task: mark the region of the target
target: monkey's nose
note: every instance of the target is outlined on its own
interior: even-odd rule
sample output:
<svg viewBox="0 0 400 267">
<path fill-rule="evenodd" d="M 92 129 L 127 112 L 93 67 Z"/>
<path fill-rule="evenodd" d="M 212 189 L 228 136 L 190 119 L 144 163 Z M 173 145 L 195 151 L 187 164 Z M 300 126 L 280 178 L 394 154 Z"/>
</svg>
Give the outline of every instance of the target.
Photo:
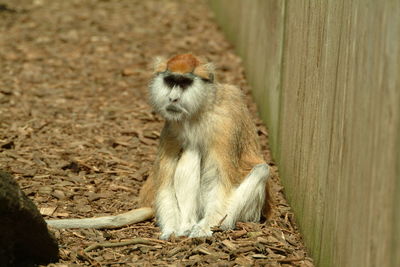
<svg viewBox="0 0 400 267">
<path fill-rule="evenodd" d="M 177 97 L 169 97 L 170 102 L 174 103 L 178 102 L 179 98 Z"/>
</svg>

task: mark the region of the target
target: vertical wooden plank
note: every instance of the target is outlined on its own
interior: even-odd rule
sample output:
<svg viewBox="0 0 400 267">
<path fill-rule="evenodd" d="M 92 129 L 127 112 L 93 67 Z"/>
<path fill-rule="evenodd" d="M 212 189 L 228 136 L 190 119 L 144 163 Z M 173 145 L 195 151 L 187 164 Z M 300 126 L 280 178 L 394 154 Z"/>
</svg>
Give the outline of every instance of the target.
<svg viewBox="0 0 400 267">
<path fill-rule="evenodd" d="M 270 143 L 274 151 L 278 150 L 277 145 L 279 124 L 280 92 L 281 67 L 283 35 L 284 1 L 265 0 L 253 1 L 256 5 L 253 9 L 257 11 L 254 16 L 257 20 L 252 29 L 252 34 L 249 40 L 248 49 L 248 59 L 245 63 L 247 75 L 252 84 L 254 99 L 260 108 L 259 111 L 262 118 L 267 124 L 269 129 Z M 275 158 L 277 153 L 274 153 Z"/>
<path fill-rule="evenodd" d="M 342 248 L 342 262 L 348 266 L 359 264 L 366 266 L 389 266 L 391 237 L 393 233 L 391 229 L 394 188 L 396 177 L 396 156 L 397 152 L 393 149 L 396 143 L 399 108 L 398 104 L 400 83 L 396 83 L 396 77 L 400 71 L 399 64 L 400 60 L 397 47 L 400 41 L 399 36 L 392 29 L 399 29 L 399 4 L 395 2 L 357 1 L 351 14 L 354 27 L 352 38 L 348 38 L 348 46 L 351 47 L 348 66 L 349 79 L 340 82 L 347 86 L 345 106 L 349 107 L 345 120 L 345 137 L 348 141 L 348 151 L 342 155 L 346 163 L 341 166 L 343 178 L 348 181 L 347 185 L 350 189 L 338 208 L 340 221 L 339 236 L 348 237 L 349 241 Z"/>
<path fill-rule="evenodd" d="M 348 46 L 348 41 L 354 33 L 354 25 L 349 18 L 353 8 L 353 4 L 348 1 L 339 1 L 333 4 L 329 2 L 328 12 L 327 29 L 328 40 L 326 49 L 332 64 L 330 68 L 331 75 L 329 75 L 330 83 L 330 87 L 325 89 L 334 91 L 333 99 L 329 100 L 333 102 L 331 113 L 331 117 L 327 118 L 331 122 L 330 129 L 330 136 L 328 137 L 329 147 L 329 153 L 326 159 L 328 163 L 326 174 L 326 178 L 325 207 L 323 215 L 323 222 L 321 235 L 323 240 L 320 249 L 318 261 L 323 266 L 335 266 L 338 257 L 342 257 L 346 251 L 343 248 L 347 239 L 342 239 L 344 235 L 338 236 L 338 221 L 344 217 L 339 217 L 339 202 L 344 199 L 349 195 L 350 189 L 340 167 L 345 164 L 343 157 L 343 153 L 348 153 L 345 132 L 345 122 L 347 114 L 346 93 L 348 89 L 347 85 L 340 82 L 347 80 L 350 74 L 348 65 L 351 52 L 351 46 Z"/>
<path fill-rule="evenodd" d="M 332 103 L 334 92 L 332 85 L 326 77 L 331 75 L 330 68 L 336 63 L 331 61 L 325 47 L 327 43 L 327 1 L 286 1 L 284 57 L 282 87 L 281 128 L 279 135 L 280 158 L 279 156 L 280 169 L 286 189 L 305 237 L 306 242 L 313 252 L 313 256 L 318 258 L 321 244 L 321 232 L 326 191 L 325 184 L 327 161 L 320 160 L 317 165 L 317 158 L 323 159 L 328 157 Z"/>
<path fill-rule="evenodd" d="M 398 123 L 398 129 L 397 133 L 398 133 L 397 145 L 396 145 L 398 153 L 397 156 L 397 172 L 396 176 L 397 176 L 395 188 L 395 193 L 393 201 L 393 214 L 394 212 L 393 231 L 392 241 L 391 248 L 392 246 L 391 256 L 391 266 L 400 266 L 400 253 L 398 253 L 400 246 L 400 206 L 398 205 L 400 202 L 400 120 Z M 400 98 L 398 102 L 400 104 Z"/>
<path fill-rule="evenodd" d="M 400 115 L 399 120 L 397 124 L 397 143 L 395 147 L 397 148 L 397 169 L 395 181 L 395 191 L 393 201 L 393 215 L 394 213 L 393 222 L 393 231 L 391 247 L 391 266 L 400 266 L 400 253 L 398 253 L 400 246 L 400 204 L 399 206 L 400 200 Z M 397 84 L 400 84 L 400 74 L 397 78 Z M 398 54 L 400 57 L 400 45 L 398 48 Z M 397 103 L 400 103 L 400 98 L 399 98 Z M 400 70 L 400 61 L 398 67 Z M 399 28 L 399 36 L 400 34 L 400 26 Z"/>
</svg>

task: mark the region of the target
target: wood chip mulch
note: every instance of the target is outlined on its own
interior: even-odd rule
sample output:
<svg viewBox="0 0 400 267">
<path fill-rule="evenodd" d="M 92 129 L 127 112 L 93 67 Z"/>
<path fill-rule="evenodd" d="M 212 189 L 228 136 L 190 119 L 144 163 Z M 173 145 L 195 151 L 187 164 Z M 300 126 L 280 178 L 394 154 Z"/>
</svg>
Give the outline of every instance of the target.
<svg viewBox="0 0 400 267">
<path fill-rule="evenodd" d="M 203 56 L 217 64 L 219 81 L 239 85 L 247 95 L 246 99 L 255 121 L 266 160 L 274 169 L 272 189 L 275 207 L 271 220 L 261 223 L 238 223 L 236 230 L 224 232 L 217 229 L 211 238 L 181 238 L 169 241 L 158 240 L 159 230 L 153 220 L 113 230 L 53 230 L 61 246 L 60 262 L 49 266 L 204 266 L 208 265 L 227 266 L 313 266 L 294 221 L 294 216 L 284 197 L 277 170 L 268 149 L 267 131 L 258 117 L 255 105 L 251 100 L 241 61 L 216 24 L 204 0 L 177 1 L 135 0 L 0 0 L 0 167 L 14 175 L 22 189 L 35 203 L 46 218 L 80 218 L 116 214 L 136 208 L 139 189 L 147 177 L 155 156 L 162 120 L 148 105 L 146 89 L 151 73 L 149 64 L 156 55 L 170 56 L 179 53 L 190 52 Z M 100 246 L 87 248 L 96 243 L 119 242 L 136 238 L 136 242 L 116 247 Z"/>
</svg>

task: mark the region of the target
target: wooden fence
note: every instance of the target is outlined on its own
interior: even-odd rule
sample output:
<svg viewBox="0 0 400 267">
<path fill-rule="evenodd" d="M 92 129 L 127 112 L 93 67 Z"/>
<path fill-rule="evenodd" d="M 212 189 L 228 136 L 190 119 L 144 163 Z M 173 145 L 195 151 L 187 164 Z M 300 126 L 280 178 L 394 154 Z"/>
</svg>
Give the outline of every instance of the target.
<svg viewBox="0 0 400 267">
<path fill-rule="evenodd" d="M 215 12 L 216 18 L 243 58 L 248 77 L 260 108 L 260 113 L 269 128 L 274 156 L 279 166 L 287 197 L 293 207 L 299 225 L 317 266 L 400 266 L 400 55 L 400 0 L 209 0 L 210 5 Z"/>
</svg>

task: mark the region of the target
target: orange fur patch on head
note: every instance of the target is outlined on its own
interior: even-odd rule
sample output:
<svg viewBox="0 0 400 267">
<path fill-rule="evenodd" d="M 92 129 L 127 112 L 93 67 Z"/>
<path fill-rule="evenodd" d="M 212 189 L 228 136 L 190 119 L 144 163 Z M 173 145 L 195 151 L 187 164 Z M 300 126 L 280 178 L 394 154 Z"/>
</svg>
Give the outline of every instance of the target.
<svg viewBox="0 0 400 267">
<path fill-rule="evenodd" d="M 199 66 L 200 62 L 194 55 L 190 54 L 183 54 L 172 57 L 167 63 L 167 68 L 169 71 L 182 74 L 187 73 L 192 73 L 197 66 Z"/>
</svg>

